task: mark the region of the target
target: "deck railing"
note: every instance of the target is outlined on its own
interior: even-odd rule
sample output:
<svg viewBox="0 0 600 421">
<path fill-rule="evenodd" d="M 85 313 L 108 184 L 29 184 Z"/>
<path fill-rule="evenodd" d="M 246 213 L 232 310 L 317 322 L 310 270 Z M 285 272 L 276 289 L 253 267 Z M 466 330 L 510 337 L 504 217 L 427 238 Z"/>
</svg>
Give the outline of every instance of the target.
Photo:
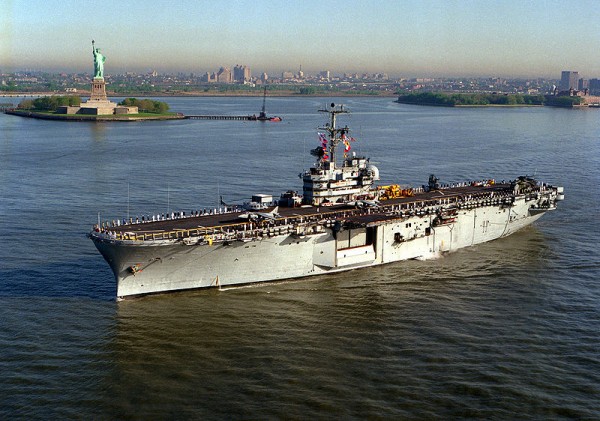
<svg viewBox="0 0 600 421">
<path fill-rule="evenodd" d="M 413 196 L 415 200 L 399 203 L 383 203 L 375 207 L 367 206 L 353 209 L 326 211 L 327 207 L 320 207 L 320 211 L 304 215 L 297 215 L 272 219 L 267 219 L 214 226 L 214 227 L 182 229 L 160 232 L 143 232 L 124 231 L 122 225 L 119 231 L 113 232 L 108 228 L 104 231 L 110 233 L 117 240 L 150 241 L 173 240 L 191 238 L 205 239 L 206 241 L 246 239 L 269 234 L 281 227 L 292 224 L 314 224 L 329 220 L 341 220 L 353 217 L 367 215 L 374 213 L 381 214 L 396 215 L 400 217 L 406 217 L 414 215 L 416 211 L 428 210 L 443 205 L 455 204 L 460 205 L 468 198 L 468 202 L 474 206 L 483 206 L 491 203 L 490 199 L 494 198 L 494 203 L 499 203 L 505 198 L 512 195 L 507 191 L 480 191 L 482 192 L 457 193 L 435 198 L 423 199 Z"/>
</svg>

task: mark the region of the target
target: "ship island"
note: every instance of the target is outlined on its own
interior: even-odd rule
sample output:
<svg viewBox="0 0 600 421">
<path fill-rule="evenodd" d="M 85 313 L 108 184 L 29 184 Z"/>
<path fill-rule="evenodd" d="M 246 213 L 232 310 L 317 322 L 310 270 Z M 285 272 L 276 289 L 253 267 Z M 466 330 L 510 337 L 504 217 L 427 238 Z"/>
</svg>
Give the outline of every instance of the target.
<svg viewBox="0 0 600 421">
<path fill-rule="evenodd" d="M 188 213 L 180 212 L 101 222 L 94 225 L 88 235 L 111 268 L 115 278 L 117 299 L 133 298 L 152 294 L 250 284 L 331 274 L 413 259 L 431 259 L 461 249 L 507 236 L 533 223 L 548 211 L 555 210 L 559 201 L 564 200 L 564 187 L 542 183 L 526 175 L 517 176 L 514 180 L 497 182 L 493 178 L 445 185 L 432 173 L 424 186 L 404 189 L 399 184 L 377 185 L 380 180 L 378 168 L 366 157 L 349 152 L 354 141 L 349 126 L 337 127 L 337 119 L 350 111 L 343 106 L 332 103 L 320 111 L 328 115 L 326 124 L 318 130 L 319 146 L 310 151 L 316 161 L 313 167 L 301 173 L 302 195 L 290 189 L 274 201 L 271 195 L 255 194 L 248 203 L 228 205 L 223 199 L 221 208 Z M 338 149 L 343 150 L 343 157 L 338 161 Z"/>
</svg>

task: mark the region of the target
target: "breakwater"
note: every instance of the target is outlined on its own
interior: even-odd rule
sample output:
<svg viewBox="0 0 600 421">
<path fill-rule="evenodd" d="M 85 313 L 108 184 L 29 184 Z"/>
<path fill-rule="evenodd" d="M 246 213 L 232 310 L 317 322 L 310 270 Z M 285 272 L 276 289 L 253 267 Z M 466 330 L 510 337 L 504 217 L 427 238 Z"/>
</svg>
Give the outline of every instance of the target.
<svg viewBox="0 0 600 421">
<path fill-rule="evenodd" d="M 187 119 L 202 120 L 240 120 L 251 121 L 258 120 L 256 116 L 224 115 L 187 115 L 183 118 Z"/>
</svg>

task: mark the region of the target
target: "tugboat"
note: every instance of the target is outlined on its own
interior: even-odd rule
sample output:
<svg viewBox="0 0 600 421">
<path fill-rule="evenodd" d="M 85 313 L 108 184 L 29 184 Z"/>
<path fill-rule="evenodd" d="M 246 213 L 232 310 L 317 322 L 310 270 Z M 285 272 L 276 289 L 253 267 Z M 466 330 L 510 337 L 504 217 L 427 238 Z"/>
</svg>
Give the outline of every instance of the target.
<svg viewBox="0 0 600 421">
<path fill-rule="evenodd" d="M 291 190 L 285 192 L 280 200 L 259 211 L 229 206 L 207 212 L 159 214 L 119 221 L 99 222 L 88 235 L 112 269 L 116 282 L 116 296 L 121 299 L 157 293 L 263 282 L 334 273 L 412 259 L 426 259 L 509 235 L 534 222 L 564 199 L 564 188 L 538 182 L 531 177 L 521 176 L 512 181 L 498 183 L 491 179 L 464 182 L 446 186 L 431 174 L 428 184 L 418 188 L 402 188 L 398 185 L 374 186 L 380 177 L 378 169 L 365 157 L 356 156 L 351 150 L 354 140 L 347 126 L 337 128 L 337 118 L 349 111 L 332 103 L 320 112 L 328 113 L 329 122 L 319 129 L 319 145 L 310 152 L 318 160 L 313 167 L 300 174 L 303 184 L 302 196 Z M 337 150 L 344 145 L 342 164 L 337 163 Z"/>
</svg>

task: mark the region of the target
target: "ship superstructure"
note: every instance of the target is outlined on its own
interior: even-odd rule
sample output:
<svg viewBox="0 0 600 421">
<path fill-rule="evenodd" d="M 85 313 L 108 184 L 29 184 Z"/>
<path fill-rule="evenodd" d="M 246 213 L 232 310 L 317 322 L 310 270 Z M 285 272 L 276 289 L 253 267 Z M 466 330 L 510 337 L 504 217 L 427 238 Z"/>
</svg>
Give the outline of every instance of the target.
<svg viewBox="0 0 600 421">
<path fill-rule="evenodd" d="M 330 121 L 323 127 L 319 128 L 328 134 L 319 133 L 321 145 L 311 151 L 312 155 L 318 158 L 317 165 L 302 174 L 303 186 L 303 203 L 316 206 L 325 204 L 330 205 L 337 203 L 347 203 L 359 197 L 366 199 L 374 199 L 372 189 L 373 183 L 379 179 L 379 171 L 374 165 L 370 165 L 368 159 L 364 157 L 357 157 L 354 153 L 348 154 L 351 149 L 351 142 L 356 141 L 350 135 L 350 129 L 346 126 L 342 128 L 336 128 L 336 121 L 338 114 L 344 114 L 348 112 L 343 106 L 336 108 L 335 104 L 331 104 L 331 110 L 324 109 L 318 111 L 330 113 Z M 337 166 L 336 160 L 336 151 L 340 144 L 344 145 L 343 165 Z"/>
<path fill-rule="evenodd" d="M 325 111 L 331 119 L 319 132 L 320 145 L 311 152 L 317 159 L 315 166 L 302 173 L 303 193 L 301 197 L 293 191 L 285 192 L 279 202 L 259 212 L 235 207 L 227 207 L 211 211 L 152 216 L 121 221 L 99 222 L 88 235 L 112 268 L 117 284 L 117 297 L 122 298 L 162 292 L 270 281 L 330 273 L 411 259 L 423 259 L 506 236 L 532 223 L 564 198 L 563 188 L 540 183 L 529 177 L 520 177 L 507 183 L 484 180 L 444 186 L 432 175 L 427 186 L 413 189 L 393 185 L 375 187 L 380 172 L 364 157 L 357 157 L 351 150 L 352 138 L 348 127 L 338 128 L 336 118 L 348 111 L 332 103 Z M 341 144 L 345 147 L 342 165 L 336 164 L 336 151 Z"/>
</svg>

